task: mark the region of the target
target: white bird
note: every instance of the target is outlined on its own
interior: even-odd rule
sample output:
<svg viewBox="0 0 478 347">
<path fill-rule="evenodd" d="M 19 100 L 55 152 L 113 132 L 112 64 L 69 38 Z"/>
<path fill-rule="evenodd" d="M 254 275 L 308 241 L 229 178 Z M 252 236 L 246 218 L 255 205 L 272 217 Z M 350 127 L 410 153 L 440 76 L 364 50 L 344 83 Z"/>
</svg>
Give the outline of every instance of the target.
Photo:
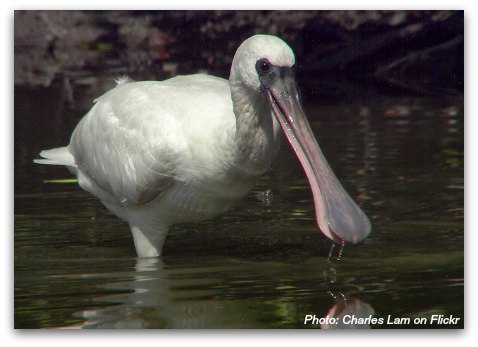
<svg viewBox="0 0 478 347">
<path fill-rule="evenodd" d="M 67 147 L 44 150 L 40 154 L 44 159 L 36 159 L 36 163 L 67 166 L 78 178 L 81 187 L 100 199 L 111 212 L 130 224 L 138 257 L 160 256 L 169 228 L 178 223 L 199 221 L 220 215 L 242 199 L 251 189 L 258 178 L 265 173 L 278 151 L 281 127 L 302 164 L 312 189 L 318 226 L 325 235 L 335 241 L 356 243 L 369 235 L 371 228 L 368 218 L 345 191 L 330 168 L 317 143 L 300 104 L 292 68 L 296 61 L 292 49 L 278 37 L 266 35 L 256 35 L 242 42 L 234 57 L 229 80 L 202 74 L 179 76 L 163 81 L 123 82 L 97 99 L 92 108 L 78 124 Z"/>
</svg>

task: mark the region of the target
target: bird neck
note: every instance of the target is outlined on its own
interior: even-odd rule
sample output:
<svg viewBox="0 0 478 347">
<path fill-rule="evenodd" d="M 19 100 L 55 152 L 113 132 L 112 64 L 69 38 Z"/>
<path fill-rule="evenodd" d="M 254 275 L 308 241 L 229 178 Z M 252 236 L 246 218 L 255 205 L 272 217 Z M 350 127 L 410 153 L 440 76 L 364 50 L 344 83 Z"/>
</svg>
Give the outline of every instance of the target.
<svg viewBox="0 0 478 347">
<path fill-rule="evenodd" d="M 230 81 L 231 96 L 233 103 L 233 109 L 236 116 L 235 149 L 235 156 L 232 165 L 235 170 L 239 170 L 242 175 L 253 176 L 261 176 L 268 169 L 278 150 L 278 134 L 279 132 L 271 114 L 271 111 L 266 99 L 262 93 L 258 93 L 245 85 L 241 82 L 233 78 Z"/>
</svg>

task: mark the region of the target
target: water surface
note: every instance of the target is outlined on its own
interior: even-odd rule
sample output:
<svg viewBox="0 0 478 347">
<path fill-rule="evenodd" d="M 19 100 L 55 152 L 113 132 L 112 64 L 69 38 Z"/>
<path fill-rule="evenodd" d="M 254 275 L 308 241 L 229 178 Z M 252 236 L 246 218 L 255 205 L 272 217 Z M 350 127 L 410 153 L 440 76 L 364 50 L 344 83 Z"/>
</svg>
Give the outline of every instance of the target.
<svg viewBox="0 0 478 347">
<path fill-rule="evenodd" d="M 300 165 L 285 143 L 278 159 L 245 200 L 229 212 L 216 219 L 196 224 L 181 225 L 172 230 L 165 245 L 163 258 L 156 260 L 137 259 L 127 224 L 107 212 L 100 202 L 74 184 L 49 183 L 44 181 L 71 177 L 64 168 L 34 165 L 32 161 L 41 149 L 66 145 L 74 125 L 111 81 L 100 76 L 93 85 L 80 83 L 66 88 L 63 80 L 49 87 L 30 89 L 17 86 L 15 92 L 15 207 L 14 243 L 15 328 L 80 327 L 99 328 L 353 328 L 353 324 L 304 324 L 305 315 L 393 318 L 410 318 L 412 323 L 403 325 L 366 324 L 359 327 L 385 328 L 464 327 L 464 223 L 463 100 L 401 96 L 342 101 L 306 100 L 305 108 L 322 149 L 339 179 L 369 217 L 373 227 L 371 236 L 359 245 L 334 248 L 329 258 L 331 243 L 316 229 L 311 192 Z M 425 317 L 429 323 L 432 315 L 461 317 L 457 325 L 413 324 L 414 318 Z M 272 202 L 262 197 L 271 190 Z"/>
</svg>

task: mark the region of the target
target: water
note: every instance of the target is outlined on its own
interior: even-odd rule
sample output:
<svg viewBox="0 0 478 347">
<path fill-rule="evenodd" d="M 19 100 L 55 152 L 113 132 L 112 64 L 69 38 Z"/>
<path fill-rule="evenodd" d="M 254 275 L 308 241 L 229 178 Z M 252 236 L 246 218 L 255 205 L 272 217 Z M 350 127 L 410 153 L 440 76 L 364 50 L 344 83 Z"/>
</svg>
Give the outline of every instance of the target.
<svg viewBox="0 0 478 347">
<path fill-rule="evenodd" d="M 110 81 L 109 77 L 89 83 L 69 85 L 67 81 L 58 81 L 50 87 L 30 89 L 17 85 L 15 91 L 15 187 L 14 264 L 15 328 L 79 327 L 92 328 L 126 327 L 131 328 L 348 328 L 356 327 L 387 328 L 456 328 L 464 326 L 464 224 L 463 100 L 399 96 L 335 102 L 306 100 L 305 108 L 324 153 L 342 183 L 371 219 L 373 230 L 370 237 L 357 246 L 336 247 L 329 258 L 331 243 L 315 227 L 312 198 L 307 181 L 298 162 L 285 143 L 279 159 L 244 201 L 220 218 L 200 223 L 177 226 L 168 237 L 163 258 L 156 260 L 137 260 L 128 226 L 112 215 L 94 198 L 74 184 L 45 183 L 45 180 L 70 178 L 66 169 L 34 165 L 32 161 L 40 150 L 67 144 L 74 125 Z M 335 324 L 304 324 L 305 315 L 320 317 L 376 317 L 384 322 L 356 325 L 350 322 Z M 441 325 L 429 322 L 434 314 L 461 318 L 456 324 Z M 410 324 L 386 324 L 390 318 L 410 318 Z M 415 318 L 425 318 L 428 324 L 413 324 Z"/>
</svg>

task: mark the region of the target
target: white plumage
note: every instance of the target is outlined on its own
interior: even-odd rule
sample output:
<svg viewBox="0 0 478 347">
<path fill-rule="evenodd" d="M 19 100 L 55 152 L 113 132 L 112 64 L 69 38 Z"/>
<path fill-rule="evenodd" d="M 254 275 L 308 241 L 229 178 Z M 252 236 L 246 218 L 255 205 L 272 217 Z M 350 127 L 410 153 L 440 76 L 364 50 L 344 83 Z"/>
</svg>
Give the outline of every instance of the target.
<svg viewBox="0 0 478 347">
<path fill-rule="evenodd" d="M 295 96 L 286 89 L 275 91 L 275 81 L 283 77 L 284 71 L 294 64 L 295 58 L 289 46 L 275 36 L 257 35 L 243 42 L 234 57 L 229 81 L 208 75 L 178 76 L 165 81 L 130 82 L 122 79 L 116 87 L 97 99 L 93 107 L 80 122 L 73 133 L 69 146 L 41 152 L 37 163 L 64 165 L 77 175 L 81 187 L 99 198 L 110 211 L 129 223 L 132 231 L 138 255 L 143 257 L 160 255 L 169 228 L 174 224 L 201 220 L 220 215 L 245 196 L 257 180 L 268 168 L 278 150 L 281 119 L 276 113 L 287 114 L 287 107 L 281 105 L 280 97 L 291 103 Z M 335 239 L 347 239 L 334 230 L 325 235 Z M 363 232 L 351 242 L 364 237 Z M 294 106 L 291 114 L 285 117 L 294 117 Z M 270 68 L 268 75 L 262 68 Z"/>
</svg>

